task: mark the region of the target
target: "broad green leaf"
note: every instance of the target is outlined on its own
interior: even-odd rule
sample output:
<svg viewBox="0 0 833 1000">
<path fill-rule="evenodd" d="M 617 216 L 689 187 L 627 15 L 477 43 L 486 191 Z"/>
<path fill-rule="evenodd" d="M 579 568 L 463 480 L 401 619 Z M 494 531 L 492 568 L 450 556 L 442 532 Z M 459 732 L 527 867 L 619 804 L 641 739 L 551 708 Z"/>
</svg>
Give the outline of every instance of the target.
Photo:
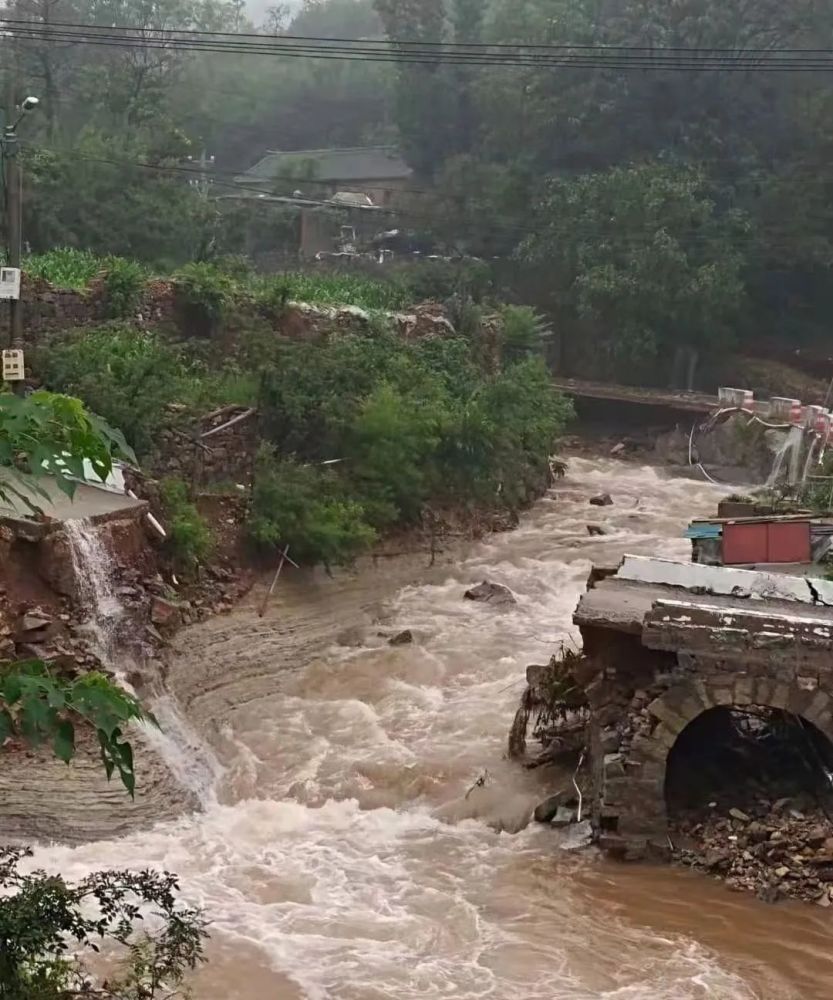
<svg viewBox="0 0 833 1000">
<path fill-rule="evenodd" d="M 58 722 L 57 728 L 53 740 L 53 749 L 56 756 L 61 760 L 68 764 L 74 755 L 75 751 L 75 733 L 73 724 L 68 719 L 63 719 Z"/>
<path fill-rule="evenodd" d="M 114 765 L 110 748 L 110 739 L 107 733 L 99 729 L 98 736 L 102 760 L 108 780 L 110 780 L 114 771 Z"/>
<path fill-rule="evenodd" d="M 56 484 L 61 491 L 62 492 L 71 499 L 73 499 L 76 493 L 79 484 L 74 480 L 67 478 L 65 475 L 59 474 L 55 478 Z"/>
<path fill-rule="evenodd" d="M 21 704 L 20 719 L 20 731 L 30 745 L 37 746 L 41 744 L 54 725 L 56 714 L 41 697 L 32 695 L 24 697 Z"/>
<path fill-rule="evenodd" d="M 11 672 L 0 679 L 0 694 L 5 702 L 10 705 L 16 704 L 20 699 L 22 692 L 22 686 L 20 677 L 17 672 Z"/>
</svg>

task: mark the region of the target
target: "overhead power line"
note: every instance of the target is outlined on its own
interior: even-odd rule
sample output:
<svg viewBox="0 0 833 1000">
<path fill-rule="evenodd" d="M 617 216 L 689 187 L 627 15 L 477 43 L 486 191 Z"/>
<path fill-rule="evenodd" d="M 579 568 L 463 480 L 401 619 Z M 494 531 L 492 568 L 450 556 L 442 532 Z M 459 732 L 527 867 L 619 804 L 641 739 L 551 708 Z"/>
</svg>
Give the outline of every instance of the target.
<svg viewBox="0 0 833 1000">
<path fill-rule="evenodd" d="M 485 50 L 497 49 L 541 51 L 568 51 L 581 50 L 605 52 L 674 53 L 736 55 L 745 54 L 756 56 L 778 53 L 793 54 L 833 54 L 833 48 L 786 47 L 775 49 L 768 47 L 645 46 L 593 43 L 483 42 L 437 41 L 409 39 L 379 39 L 293 35 L 289 34 L 266 35 L 261 32 L 236 32 L 191 28 L 164 29 L 145 26 L 101 25 L 68 21 L 49 21 L 50 27 L 79 29 L 95 32 L 117 31 L 142 35 L 152 32 L 182 36 L 195 36 L 235 40 L 250 39 L 261 41 L 283 40 L 302 43 L 306 42 L 427 48 L 439 48 L 451 50 Z M 34 22 L 30 19 L 0 18 L 0 23 L 25 26 L 31 26 Z"/>
<path fill-rule="evenodd" d="M 292 58 L 309 58 L 396 64 L 438 66 L 442 65 L 534 69 L 592 69 L 691 72 L 833 72 L 833 51 L 799 52 L 773 50 L 752 55 L 744 52 L 713 55 L 707 50 L 644 50 L 565 48 L 556 52 L 525 49 L 499 51 L 417 47 L 408 42 L 404 48 L 398 41 L 373 43 L 353 39 L 349 44 L 256 36 L 213 36 L 197 32 L 190 34 L 152 29 L 79 27 L 60 28 L 56 25 L 12 22 L 0 20 L 0 24 L 7 24 L 6 34 L 20 40 L 86 44 L 118 48 Z"/>
</svg>

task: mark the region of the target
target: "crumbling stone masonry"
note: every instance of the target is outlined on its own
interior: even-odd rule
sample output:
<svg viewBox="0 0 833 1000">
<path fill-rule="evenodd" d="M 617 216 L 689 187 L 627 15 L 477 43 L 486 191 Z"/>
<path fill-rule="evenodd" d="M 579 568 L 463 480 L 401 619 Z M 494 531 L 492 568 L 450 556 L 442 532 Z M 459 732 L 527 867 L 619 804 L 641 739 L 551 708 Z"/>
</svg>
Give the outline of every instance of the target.
<svg viewBox="0 0 833 1000">
<path fill-rule="evenodd" d="M 666 767 L 670 751 L 685 728 L 707 710 L 721 706 L 778 708 L 810 722 L 833 742 L 833 608 L 798 601 L 772 600 L 735 586 L 732 596 L 610 577 L 596 584 L 581 601 L 574 617 L 583 635 L 585 656 L 580 671 L 591 709 L 590 740 L 593 787 L 593 820 L 603 847 L 626 860 L 669 853 L 665 789 Z"/>
</svg>

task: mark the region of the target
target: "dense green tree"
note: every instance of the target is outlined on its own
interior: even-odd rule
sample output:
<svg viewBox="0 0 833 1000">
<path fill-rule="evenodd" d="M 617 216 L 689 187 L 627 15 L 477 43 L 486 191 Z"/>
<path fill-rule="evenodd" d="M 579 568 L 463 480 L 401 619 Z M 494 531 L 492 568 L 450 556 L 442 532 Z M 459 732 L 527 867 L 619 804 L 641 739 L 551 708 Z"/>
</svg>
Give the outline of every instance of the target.
<svg viewBox="0 0 833 1000">
<path fill-rule="evenodd" d="M 344 485 L 331 470 L 302 463 L 293 458 L 280 459 L 269 446 L 263 446 L 257 459 L 248 532 L 252 541 L 261 547 L 289 548 L 293 559 L 310 563 L 322 563 L 328 567 L 348 564 L 371 545 L 376 537 L 375 530 L 366 522 L 364 506 L 346 491 Z"/>
<path fill-rule="evenodd" d="M 282 454 L 293 454 L 309 467 L 276 468 L 270 457 L 255 481 L 256 536 L 259 541 L 290 542 L 289 528 L 276 529 L 269 507 L 302 511 L 304 496 L 314 496 L 315 482 L 328 502 L 321 520 L 331 526 L 335 510 L 350 522 L 350 537 L 355 538 L 355 518 L 375 529 L 418 521 L 427 504 L 478 504 L 491 508 L 517 509 L 545 486 L 549 455 L 570 416 L 569 404 L 552 390 L 541 354 L 541 327 L 537 316 L 509 310 L 502 325 L 508 337 L 504 365 L 478 366 L 478 343 L 460 337 L 404 343 L 383 329 L 370 335 L 333 336 L 326 344 L 291 344 L 281 348 L 265 376 L 261 407 L 261 429 Z M 310 511 L 290 517 L 295 540 L 311 529 Z"/>
<path fill-rule="evenodd" d="M 82 247 L 99 254 L 113 254 L 137 258 L 166 269 L 205 255 L 218 226 L 217 207 L 206 201 L 180 177 L 167 174 L 164 167 L 173 158 L 166 153 L 160 154 L 143 144 L 124 139 L 118 141 L 99 133 L 86 132 L 72 150 L 31 149 L 25 153 L 26 185 L 24 199 L 24 230 L 28 244 L 37 251 L 56 246 Z"/>
<path fill-rule="evenodd" d="M 703 174 L 690 168 L 647 164 L 636 167 L 619 167 L 570 179 L 555 177 L 549 181 L 537 210 L 541 228 L 520 247 L 523 258 L 539 266 L 550 291 L 563 335 L 575 339 L 595 367 L 611 377 L 633 377 L 648 371 L 659 377 L 681 376 L 667 364 L 687 354 L 690 369 L 702 349 L 724 350 L 731 345 L 743 304 L 743 256 L 739 246 L 750 225 L 739 211 L 718 211 Z"/>
<path fill-rule="evenodd" d="M 403 151 L 420 175 L 430 178 L 446 156 L 455 149 L 454 130 L 454 116 L 455 102 L 452 77 L 442 65 L 428 62 L 423 64 L 404 64 L 398 68 L 396 87 L 396 116 Z M 444 0 L 375 0 L 375 5 L 389 39 L 407 42 L 441 42 L 446 39 L 446 8 Z"/>
</svg>

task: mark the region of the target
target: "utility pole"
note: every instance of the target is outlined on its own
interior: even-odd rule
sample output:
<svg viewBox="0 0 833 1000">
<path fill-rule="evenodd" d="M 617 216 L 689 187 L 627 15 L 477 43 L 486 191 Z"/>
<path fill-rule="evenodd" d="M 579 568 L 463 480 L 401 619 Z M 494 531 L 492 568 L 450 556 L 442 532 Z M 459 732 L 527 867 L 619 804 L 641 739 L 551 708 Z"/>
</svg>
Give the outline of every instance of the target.
<svg viewBox="0 0 833 1000">
<path fill-rule="evenodd" d="M 22 179 L 18 154 L 19 150 L 16 129 L 18 90 L 18 68 L 17 47 L 13 38 L 9 36 L 6 40 L 9 51 L 6 85 L 6 120 L 3 134 L 2 147 L 5 181 L 6 209 L 6 224 L 8 239 L 8 266 L 20 270 L 22 234 Z M 10 333 L 9 346 L 12 351 L 23 350 L 22 312 L 19 298 L 9 298 Z M 14 383 L 15 392 L 22 394 L 26 384 L 22 378 Z M 11 17 L 17 17 L 18 3 L 11 3 Z M 9 355 L 10 360 L 15 356 Z"/>
<path fill-rule="evenodd" d="M 15 114 L 15 103 L 8 103 L 10 121 L 6 125 L 3 138 L 3 153 L 5 165 L 6 191 L 6 209 L 8 240 L 8 267 L 19 269 L 21 265 L 22 225 L 22 177 L 19 160 L 19 144 L 13 121 Z M 14 349 L 22 349 L 22 314 L 19 299 L 10 299 L 10 346 Z"/>
<path fill-rule="evenodd" d="M 13 38 L 7 36 L 6 43 L 9 47 L 8 66 L 6 84 L 6 117 L 0 142 L 5 178 L 6 210 L 6 225 L 8 240 L 8 270 L 17 272 L 17 288 L 8 296 L 10 319 L 10 339 L 9 349 L 3 352 L 3 375 L 6 380 L 14 382 L 15 393 L 23 396 L 25 389 L 23 322 L 19 283 L 22 248 L 22 174 L 19 157 L 18 126 L 25 115 L 40 103 L 35 97 L 28 97 L 18 106 L 20 84 L 17 46 Z M 16 17 L 19 10 L 18 4 L 14 2 L 9 5 L 12 17 Z"/>
</svg>

